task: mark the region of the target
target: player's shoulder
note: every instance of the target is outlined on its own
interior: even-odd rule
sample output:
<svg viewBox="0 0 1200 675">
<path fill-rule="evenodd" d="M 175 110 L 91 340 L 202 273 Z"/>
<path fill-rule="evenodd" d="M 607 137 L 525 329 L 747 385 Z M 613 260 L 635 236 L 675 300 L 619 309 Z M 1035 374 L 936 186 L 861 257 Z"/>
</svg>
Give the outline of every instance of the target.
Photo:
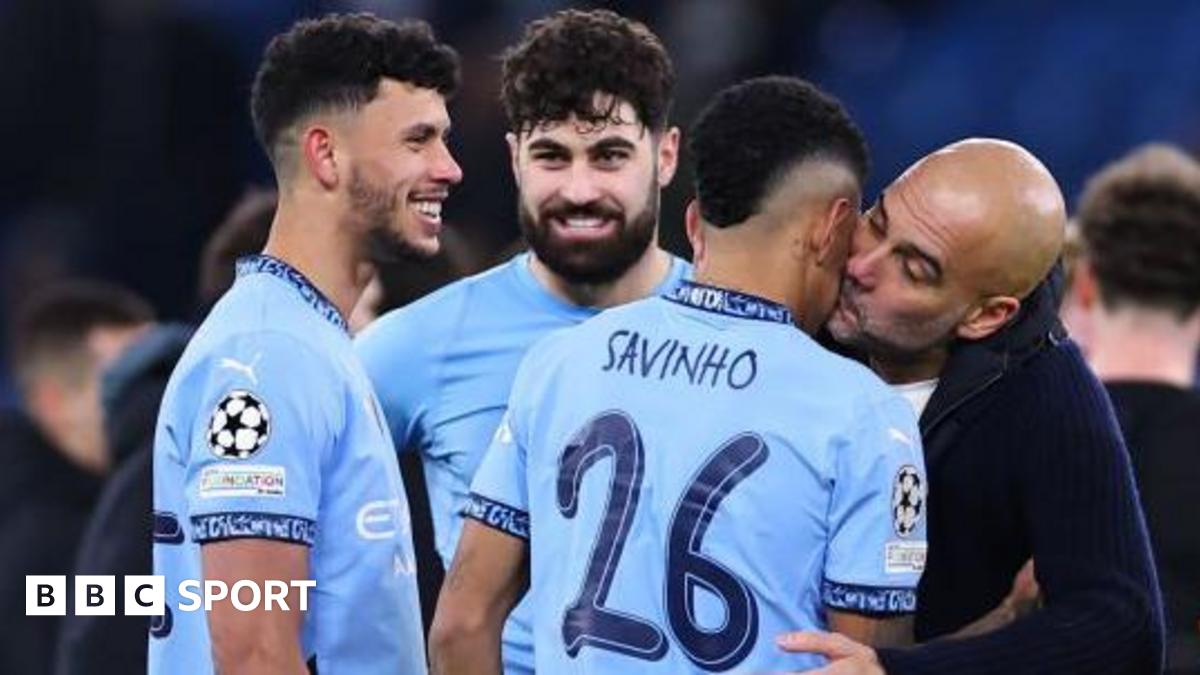
<svg viewBox="0 0 1200 675">
<path fill-rule="evenodd" d="M 802 331 L 797 330 L 791 332 L 782 346 L 791 364 L 805 372 L 803 381 L 823 382 L 826 386 L 824 392 L 826 396 L 847 398 L 873 404 L 902 400 L 899 395 L 865 364 L 830 350 Z"/>
<path fill-rule="evenodd" d="M 247 328 L 207 331 L 203 324 L 175 367 L 165 391 L 160 413 L 168 425 L 187 429 L 207 411 L 218 410 L 227 404 L 238 405 L 252 403 L 264 412 L 285 409 L 299 411 L 307 424 L 319 424 L 340 429 L 345 417 L 345 402 L 353 380 L 343 354 L 333 353 L 305 334 L 278 328 Z M 206 323 L 220 316 L 214 313 Z"/>
<path fill-rule="evenodd" d="M 569 350 L 575 348 L 584 348 L 591 340 L 608 338 L 614 330 L 628 329 L 643 325 L 652 325 L 661 319 L 662 299 L 657 296 L 652 296 L 607 309 L 577 324 L 559 329 L 542 338 L 538 344 L 543 349 Z"/>
<path fill-rule="evenodd" d="M 283 303 L 267 303 L 261 306 L 262 298 L 240 298 L 231 292 L 217 304 L 196 331 L 177 364 L 171 380 L 215 383 L 225 379 L 234 382 L 244 380 L 256 386 L 268 383 L 281 390 L 295 387 L 297 391 L 331 390 L 330 384 L 347 380 L 347 346 L 322 337 L 326 328 L 319 323 L 324 320 L 311 312 L 307 315 Z"/>
<path fill-rule="evenodd" d="M 660 311 L 655 305 L 657 298 L 650 297 L 608 309 L 577 324 L 558 328 L 541 337 L 531 345 L 523 358 L 518 378 L 528 381 L 532 379 L 545 379 L 557 372 L 559 367 L 579 363 L 578 354 L 593 352 L 598 343 L 607 343 L 617 331 L 630 331 L 641 325 L 647 325 L 655 320 L 650 315 Z"/>
<path fill-rule="evenodd" d="M 408 340 L 430 345 L 439 339 L 448 339 L 459 329 L 464 318 L 472 315 L 472 307 L 491 306 L 496 299 L 512 292 L 507 288 L 511 283 L 511 267 L 515 262 L 511 260 L 478 273 L 452 282 L 404 306 L 389 311 L 371 323 L 356 339 L 357 344 L 386 343 L 391 348 Z"/>
</svg>

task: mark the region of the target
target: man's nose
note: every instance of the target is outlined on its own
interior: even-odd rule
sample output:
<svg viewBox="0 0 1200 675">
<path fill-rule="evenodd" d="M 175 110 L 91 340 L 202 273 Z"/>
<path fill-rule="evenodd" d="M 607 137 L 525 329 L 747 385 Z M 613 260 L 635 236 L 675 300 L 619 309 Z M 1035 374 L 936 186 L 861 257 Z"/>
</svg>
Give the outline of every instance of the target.
<svg viewBox="0 0 1200 675">
<path fill-rule="evenodd" d="M 846 269 L 846 277 L 857 286 L 863 288 L 872 288 L 877 281 L 880 266 L 886 255 L 885 247 L 880 245 L 867 248 L 856 248 L 848 259 Z"/>
<path fill-rule="evenodd" d="M 454 158 L 448 146 L 442 143 L 437 156 L 434 160 L 432 175 L 434 180 L 451 184 L 458 184 L 463 179 L 463 173 L 461 167 Z"/>
<path fill-rule="evenodd" d="M 600 199 L 600 194 L 590 169 L 585 165 L 576 164 L 569 169 L 565 184 L 561 190 L 561 196 L 567 201 L 574 204 L 587 204 Z"/>
</svg>

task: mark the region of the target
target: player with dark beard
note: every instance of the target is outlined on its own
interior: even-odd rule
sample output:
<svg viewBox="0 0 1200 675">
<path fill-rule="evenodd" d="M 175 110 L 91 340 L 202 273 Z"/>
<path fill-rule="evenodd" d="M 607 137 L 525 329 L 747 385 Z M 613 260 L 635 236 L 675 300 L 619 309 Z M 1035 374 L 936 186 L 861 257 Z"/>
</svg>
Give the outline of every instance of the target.
<svg viewBox="0 0 1200 675">
<path fill-rule="evenodd" d="M 667 122 L 675 73 L 661 42 L 645 26 L 607 11 L 565 11 L 530 24 L 522 41 L 504 55 L 502 97 L 512 128 L 507 136 L 518 193 L 518 213 L 523 234 L 533 250 L 491 270 L 456 283 L 378 320 L 358 338 L 357 348 L 378 393 L 398 451 L 419 452 L 424 461 L 439 554 L 446 565 L 455 551 L 471 481 L 503 413 L 518 364 L 529 347 L 552 330 L 580 323 L 604 309 L 664 291 L 688 274 L 691 266 L 656 246 L 659 191 L 671 181 L 677 164 L 679 132 Z M 503 637 L 505 668 L 508 673 L 532 672 L 533 659 L 528 607 L 519 606 Z"/>
</svg>

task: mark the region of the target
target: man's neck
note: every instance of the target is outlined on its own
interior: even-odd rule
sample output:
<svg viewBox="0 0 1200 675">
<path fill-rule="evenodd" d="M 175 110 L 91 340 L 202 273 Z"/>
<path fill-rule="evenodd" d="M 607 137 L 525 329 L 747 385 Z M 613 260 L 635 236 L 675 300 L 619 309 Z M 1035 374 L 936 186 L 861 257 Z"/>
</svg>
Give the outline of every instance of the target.
<svg viewBox="0 0 1200 675">
<path fill-rule="evenodd" d="M 868 358 L 870 369 L 887 383 L 893 385 L 908 384 L 933 380 L 939 378 L 948 358 L 948 351 L 944 348 L 936 348 L 919 355 L 904 359 L 892 359 L 873 355 Z"/>
<path fill-rule="evenodd" d="M 1196 365 L 1197 341 L 1200 336 L 1200 316 L 1193 316 L 1190 321 L 1181 323 L 1167 312 L 1131 309 L 1108 311 L 1101 307 L 1093 315 L 1094 330 L 1088 356 L 1095 373 L 1103 381 L 1131 380 L 1157 382 L 1188 388 L 1192 386 Z"/>
<path fill-rule="evenodd" d="M 371 277 L 371 265 L 361 256 L 361 243 L 346 235 L 333 215 L 320 215 L 317 209 L 301 208 L 296 204 L 281 199 L 264 253 L 281 260 L 299 271 L 334 305 L 343 318 L 348 318 Z M 301 218 L 298 213 L 312 214 Z"/>
<path fill-rule="evenodd" d="M 654 244 L 623 274 L 611 282 L 591 284 L 570 282 L 549 268 L 534 253 L 529 256 L 530 270 L 536 280 L 551 294 L 568 303 L 583 307 L 608 308 L 639 300 L 649 296 L 667 278 L 672 266 L 671 255 Z"/>
<path fill-rule="evenodd" d="M 725 247 L 718 251 L 714 251 L 710 243 L 710 253 L 694 268 L 694 277 L 697 282 L 752 295 L 781 304 L 789 309 L 797 326 L 806 332 L 803 301 L 805 285 L 795 272 L 796 266 L 780 265 L 753 252 L 764 247 Z"/>
</svg>

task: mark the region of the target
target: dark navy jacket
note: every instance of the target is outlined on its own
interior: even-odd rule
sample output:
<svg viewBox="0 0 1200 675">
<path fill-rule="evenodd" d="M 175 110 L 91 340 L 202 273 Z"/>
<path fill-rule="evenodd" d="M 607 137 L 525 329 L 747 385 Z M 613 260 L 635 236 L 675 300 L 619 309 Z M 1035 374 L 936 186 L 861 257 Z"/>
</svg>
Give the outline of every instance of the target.
<svg viewBox="0 0 1200 675">
<path fill-rule="evenodd" d="M 888 673 L 946 672 L 951 673 L 1152 673 L 1161 670 L 1163 647 L 1162 609 L 1148 539 L 1127 455 L 1108 397 L 1057 319 L 1062 274 L 1057 270 L 1027 298 L 1015 322 L 987 340 L 956 345 L 920 421 L 930 485 L 927 504 L 929 555 L 918 593 L 916 632 L 919 643 L 952 633 L 994 609 L 1008 593 L 1021 566 L 1032 556 L 1045 607 L 1003 629 L 976 639 L 940 641 L 911 650 L 879 650 Z"/>
</svg>

